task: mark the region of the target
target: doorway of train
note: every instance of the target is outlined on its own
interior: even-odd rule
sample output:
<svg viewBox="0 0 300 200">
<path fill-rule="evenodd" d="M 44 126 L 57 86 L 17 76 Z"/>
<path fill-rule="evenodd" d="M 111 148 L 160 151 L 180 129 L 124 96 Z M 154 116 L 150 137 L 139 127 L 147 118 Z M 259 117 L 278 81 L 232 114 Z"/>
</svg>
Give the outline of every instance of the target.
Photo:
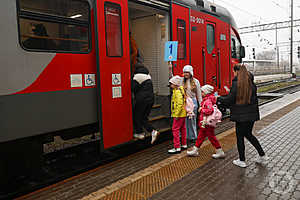
<svg viewBox="0 0 300 200">
<path fill-rule="evenodd" d="M 131 48 L 131 52 L 137 49 L 137 58 L 131 56 L 131 64 L 132 74 L 134 70 L 133 65 L 136 61 L 141 63 L 149 70 L 153 85 L 155 96 L 155 102 L 150 115 L 149 119 L 154 128 L 160 131 L 168 129 L 170 125 L 169 120 L 170 113 L 169 112 L 169 97 L 170 91 L 168 87 L 169 71 L 167 62 L 164 61 L 164 43 L 170 40 L 169 22 L 170 18 L 169 13 L 169 4 L 161 1 L 128 1 L 129 19 L 129 27 Z M 132 59 L 136 59 L 134 63 Z"/>
<path fill-rule="evenodd" d="M 208 21 L 207 20 L 205 25 L 206 29 L 206 52 L 205 50 L 206 58 L 206 75 L 207 79 L 206 80 L 206 84 L 209 84 L 213 86 L 217 89 L 219 82 L 220 84 L 219 77 L 219 64 L 218 59 L 219 61 L 218 48 L 218 44 L 216 38 L 216 23 Z"/>
</svg>

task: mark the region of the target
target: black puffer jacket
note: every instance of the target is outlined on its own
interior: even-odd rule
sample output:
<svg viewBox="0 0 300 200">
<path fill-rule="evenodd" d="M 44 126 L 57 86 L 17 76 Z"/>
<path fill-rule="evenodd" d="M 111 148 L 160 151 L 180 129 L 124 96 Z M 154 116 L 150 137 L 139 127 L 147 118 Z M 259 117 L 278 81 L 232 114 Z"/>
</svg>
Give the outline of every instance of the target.
<svg viewBox="0 0 300 200">
<path fill-rule="evenodd" d="M 232 86 L 230 91 L 228 95 L 227 96 L 223 96 L 218 98 L 218 103 L 230 108 L 231 113 L 230 114 L 231 121 L 241 122 L 252 121 L 256 121 L 260 119 L 258 104 L 257 92 L 257 88 L 253 81 L 254 77 L 251 73 L 252 85 L 252 94 L 250 102 L 250 104 L 236 104 L 237 88 L 237 77 L 235 77 L 232 81 Z"/>
<path fill-rule="evenodd" d="M 135 73 L 132 82 L 132 91 L 135 97 L 135 101 L 136 103 L 140 103 L 147 102 L 152 103 L 154 102 L 154 98 L 153 85 L 148 69 L 142 66 L 135 68 Z"/>
</svg>

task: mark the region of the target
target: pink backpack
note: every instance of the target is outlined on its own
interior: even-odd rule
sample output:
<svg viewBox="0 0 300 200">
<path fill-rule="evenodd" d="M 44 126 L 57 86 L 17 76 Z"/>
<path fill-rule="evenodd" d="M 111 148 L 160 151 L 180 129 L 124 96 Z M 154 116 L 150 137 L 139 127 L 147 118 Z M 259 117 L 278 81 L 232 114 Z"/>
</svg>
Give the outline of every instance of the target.
<svg viewBox="0 0 300 200">
<path fill-rule="evenodd" d="M 219 109 L 218 109 L 216 104 L 212 106 L 214 107 L 213 108 L 214 110 L 212 114 L 208 116 L 207 117 L 206 121 L 207 125 L 214 127 L 216 127 L 216 124 L 220 122 L 221 122 L 222 116 L 222 114 Z"/>
<path fill-rule="evenodd" d="M 193 112 L 194 108 L 194 104 L 192 98 L 188 97 L 186 97 L 186 102 L 185 109 L 187 113 L 187 115 L 190 119 L 191 118 L 196 114 Z"/>
</svg>

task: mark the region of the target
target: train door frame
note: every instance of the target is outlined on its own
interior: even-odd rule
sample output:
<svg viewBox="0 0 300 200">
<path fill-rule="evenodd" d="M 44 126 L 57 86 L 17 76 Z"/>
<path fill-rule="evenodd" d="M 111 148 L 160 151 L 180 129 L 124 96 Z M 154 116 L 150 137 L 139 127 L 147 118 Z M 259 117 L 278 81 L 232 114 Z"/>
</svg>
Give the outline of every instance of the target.
<svg viewBox="0 0 300 200">
<path fill-rule="evenodd" d="M 129 51 L 129 38 L 128 15 L 128 2 L 120 0 L 112 0 L 104 1 L 96 0 L 94 4 L 95 42 L 96 57 L 98 100 L 98 109 L 99 129 L 101 137 L 101 150 L 122 144 L 128 142 L 133 139 L 133 134 L 131 91 L 131 79 Z M 108 35 L 107 30 L 106 20 L 116 20 L 118 19 L 106 18 L 106 13 L 119 18 L 120 22 L 119 27 L 109 27 L 111 31 L 119 31 L 120 38 L 113 41 L 113 37 L 111 40 L 107 40 Z M 118 49 L 112 51 L 108 51 L 108 41 L 113 42 L 117 45 L 122 45 L 117 47 Z M 115 77 L 117 81 L 112 81 Z M 118 126 L 114 125 L 117 121 Z"/>
<path fill-rule="evenodd" d="M 205 55 L 205 61 L 206 67 L 205 65 L 206 83 L 204 84 L 209 84 L 217 88 L 218 84 L 219 77 L 218 68 L 219 70 L 218 56 L 219 58 L 218 52 L 219 48 L 218 44 L 217 29 L 217 23 L 213 21 L 209 20 L 205 20 L 205 38 L 206 42 Z M 208 45 L 209 45 L 207 40 L 208 38 L 208 25 L 212 25 L 214 28 L 214 48 L 210 50 L 211 52 L 209 53 L 208 49 Z"/>
<path fill-rule="evenodd" d="M 185 49 L 184 58 L 180 57 L 180 51 L 181 53 L 180 46 L 180 41 L 178 44 L 178 52 L 177 61 L 173 62 L 173 74 L 176 75 L 181 75 L 184 65 L 187 65 L 191 63 L 191 57 L 190 59 L 191 53 L 191 24 L 190 19 L 191 13 L 191 9 L 190 7 L 176 2 L 172 2 L 171 5 L 170 17 L 170 21 L 171 29 L 170 28 L 171 34 L 171 40 L 175 41 L 179 41 L 178 38 L 178 22 L 186 22 L 182 24 L 186 25 L 185 26 L 185 38 L 184 36 L 185 42 Z"/>
</svg>

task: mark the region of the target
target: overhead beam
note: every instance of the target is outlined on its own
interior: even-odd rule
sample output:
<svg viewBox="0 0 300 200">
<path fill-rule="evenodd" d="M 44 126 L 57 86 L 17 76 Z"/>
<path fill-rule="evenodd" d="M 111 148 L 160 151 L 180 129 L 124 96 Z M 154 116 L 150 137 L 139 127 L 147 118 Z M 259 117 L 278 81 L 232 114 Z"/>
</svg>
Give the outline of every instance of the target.
<svg viewBox="0 0 300 200">
<path fill-rule="evenodd" d="M 276 24 L 278 29 L 290 28 L 291 26 L 291 21 L 284 21 L 282 22 L 277 22 L 265 24 L 254 25 L 252 26 L 243 27 L 239 28 L 239 34 L 243 34 L 257 32 L 273 30 L 276 30 Z M 297 20 L 293 20 L 293 27 L 297 27 L 300 26 L 300 19 L 295 19 Z"/>
</svg>

